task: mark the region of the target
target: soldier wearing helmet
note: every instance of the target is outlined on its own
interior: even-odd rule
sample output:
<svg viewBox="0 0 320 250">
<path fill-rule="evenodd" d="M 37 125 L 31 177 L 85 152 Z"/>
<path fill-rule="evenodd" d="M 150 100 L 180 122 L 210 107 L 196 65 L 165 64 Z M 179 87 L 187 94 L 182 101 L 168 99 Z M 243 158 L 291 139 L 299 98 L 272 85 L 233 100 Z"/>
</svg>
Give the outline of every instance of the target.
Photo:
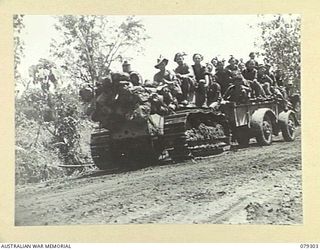
<svg viewBox="0 0 320 250">
<path fill-rule="evenodd" d="M 124 61 L 122 65 L 122 69 L 124 73 L 128 73 L 130 78 L 131 83 L 135 86 L 141 86 L 143 82 L 141 75 L 137 72 L 136 71 L 132 71 L 131 66 L 131 64 L 127 62 L 129 61 Z"/>
</svg>

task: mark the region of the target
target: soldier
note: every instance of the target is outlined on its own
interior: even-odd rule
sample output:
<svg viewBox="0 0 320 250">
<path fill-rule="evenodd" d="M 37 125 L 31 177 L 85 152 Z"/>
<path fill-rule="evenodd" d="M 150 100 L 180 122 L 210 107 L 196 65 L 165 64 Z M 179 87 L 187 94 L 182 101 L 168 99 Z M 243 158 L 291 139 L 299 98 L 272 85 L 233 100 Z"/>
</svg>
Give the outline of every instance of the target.
<svg viewBox="0 0 320 250">
<path fill-rule="evenodd" d="M 243 72 L 246 68 L 245 63 L 241 62 L 239 62 L 238 67 L 240 72 Z"/>
<path fill-rule="evenodd" d="M 249 101 L 249 97 L 250 89 L 245 83 L 245 79 L 243 78 L 242 74 L 239 73 L 234 76 L 234 80 L 233 84 L 229 87 L 223 97 L 224 100 L 227 100 L 232 102 L 241 103 L 246 103 Z"/>
<path fill-rule="evenodd" d="M 275 80 L 278 87 L 285 87 L 284 80 L 285 82 L 283 70 L 281 69 L 277 69 L 275 72 Z"/>
<path fill-rule="evenodd" d="M 269 76 L 271 79 L 273 83 L 273 85 L 276 85 L 276 81 L 275 76 L 271 71 L 270 68 L 271 70 L 271 64 L 268 62 L 266 62 L 265 65 L 266 72 L 265 72 L 267 76 Z"/>
<path fill-rule="evenodd" d="M 94 111 L 92 115 L 92 120 L 97 122 L 98 121 L 99 121 L 106 125 L 106 124 L 110 125 L 109 122 L 109 117 L 112 115 L 117 96 L 118 96 L 118 86 L 116 86 L 110 75 L 102 80 L 102 82 L 98 88 L 96 92 L 96 96 L 95 105 Z"/>
<path fill-rule="evenodd" d="M 166 83 L 174 80 L 174 76 L 170 71 L 166 69 L 167 63 L 168 65 L 168 59 L 164 58 L 162 58 L 161 56 L 157 59 L 157 63 L 154 67 L 160 70 L 154 76 L 154 81 L 156 85 L 164 84 Z"/>
<path fill-rule="evenodd" d="M 270 86 L 273 85 L 273 81 L 266 73 L 266 68 L 265 66 L 261 64 L 258 68 L 257 80 L 262 86 L 265 92 L 265 94 L 270 96 L 271 95 Z"/>
<path fill-rule="evenodd" d="M 254 60 L 250 60 L 246 65 L 246 69 L 242 71 L 242 76 L 243 74 L 244 79 L 246 79 L 248 84 L 247 85 L 248 87 L 249 85 L 252 90 L 251 97 L 253 97 L 253 96 L 257 98 L 266 97 L 265 95 L 265 91 L 264 90 L 260 84 L 257 79 L 258 77 L 258 72 L 255 68 L 255 62 Z"/>
<path fill-rule="evenodd" d="M 211 63 L 215 69 L 214 73 L 215 71 L 216 73 L 216 69 L 218 61 L 219 61 L 217 57 L 214 57 L 211 61 Z"/>
<path fill-rule="evenodd" d="M 232 76 L 231 72 L 225 69 L 224 66 L 224 60 L 217 62 L 215 77 L 216 80 L 219 84 L 221 88 L 221 94 L 223 95 L 231 84 L 232 82 Z"/>
<path fill-rule="evenodd" d="M 176 77 L 180 80 L 181 84 L 182 94 L 182 98 L 181 103 L 184 104 L 192 103 L 194 98 L 195 84 L 195 80 L 192 68 L 191 68 L 185 63 L 184 62 L 184 58 L 185 54 L 183 53 L 176 53 L 174 59 L 174 60 L 178 65 L 176 69 L 174 70 L 176 74 Z"/>
<path fill-rule="evenodd" d="M 253 81 L 257 79 L 257 74 L 258 72 L 256 68 L 255 70 L 255 61 L 251 60 L 247 62 L 246 67 L 242 72 L 241 72 L 245 79 L 251 81 Z"/>
<path fill-rule="evenodd" d="M 246 62 L 246 68 L 248 63 L 249 64 L 250 61 L 253 60 L 255 65 L 253 66 L 257 69 L 258 69 L 258 65 L 259 65 L 257 61 L 255 59 L 255 53 L 254 52 L 250 52 L 249 57 L 250 58 L 249 61 Z"/>
<path fill-rule="evenodd" d="M 231 55 L 230 59 L 228 61 L 229 65 L 226 66 L 225 69 L 231 72 L 232 75 L 235 75 L 239 73 L 239 69 L 237 65 L 237 60 Z"/>
<path fill-rule="evenodd" d="M 155 84 L 159 87 L 159 92 L 164 95 L 164 102 L 168 105 L 173 105 L 171 104 L 177 105 L 177 100 L 181 98 L 182 94 L 182 91 L 180 86 L 174 74 L 172 74 L 168 69 L 167 71 L 166 67 L 168 63 L 168 59 L 160 57 L 157 59 L 157 63 L 154 67 L 160 71 L 154 75 L 154 80 Z"/>
<path fill-rule="evenodd" d="M 206 92 L 207 84 L 205 81 L 205 76 L 206 68 L 201 63 L 203 59 L 203 57 L 201 54 L 197 53 L 193 55 L 193 59 L 194 63 L 192 66 L 196 82 L 195 93 L 195 102 L 196 106 L 200 107 L 204 105 L 205 104 L 206 96 Z"/>
<path fill-rule="evenodd" d="M 285 82 L 283 70 L 279 69 L 278 68 L 275 72 L 275 85 L 280 91 L 283 97 L 283 98 L 287 100 L 288 98 L 288 92 L 284 82 Z"/>
<path fill-rule="evenodd" d="M 128 73 L 130 77 L 130 80 L 134 86 L 141 86 L 143 82 L 141 75 L 138 72 L 134 71 L 131 70 L 131 64 L 130 64 L 126 61 L 124 61 L 122 65 L 122 69 L 124 73 Z"/>
<path fill-rule="evenodd" d="M 265 70 L 266 68 L 265 74 L 273 81 L 270 84 L 270 90 L 273 95 L 284 100 L 285 96 L 282 92 L 281 88 L 279 88 L 278 84 L 277 86 L 277 82 L 275 76 L 271 70 L 271 65 L 267 59 L 265 59 Z"/>
<path fill-rule="evenodd" d="M 213 65 L 209 63 L 206 64 L 206 69 L 205 78 L 206 82 L 210 82 L 208 83 L 207 92 L 207 106 L 209 107 L 213 107 L 217 106 L 217 105 L 221 99 L 221 89 L 220 85 L 216 82 L 214 75 L 212 73 L 213 69 Z"/>
</svg>

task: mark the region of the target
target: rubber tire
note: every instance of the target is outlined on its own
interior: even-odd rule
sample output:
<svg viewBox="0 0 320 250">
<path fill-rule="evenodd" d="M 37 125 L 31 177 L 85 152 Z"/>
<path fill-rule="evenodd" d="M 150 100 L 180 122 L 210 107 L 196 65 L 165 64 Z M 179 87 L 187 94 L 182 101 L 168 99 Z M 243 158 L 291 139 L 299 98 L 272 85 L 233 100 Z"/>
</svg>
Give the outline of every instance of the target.
<svg viewBox="0 0 320 250">
<path fill-rule="evenodd" d="M 270 118 L 269 115 L 265 114 L 261 123 L 260 124 L 259 130 L 257 132 L 256 139 L 259 145 L 262 146 L 266 146 L 271 145 L 272 141 L 272 123 Z M 268 135 L 267 137 L 265 131 L 266 127 L 269 130 Z"/>
<path fill-rule="evenodd" d="M 299 99 L 295 104 L 294 107 L 297 119 L 300 121 L 301 117 L 301 103 Z"/>
<path fill-rule="evenodd" d="M 285 141 L 290 142 L 290 141 L 294 141 L 296 136 L 295 129 L 295 122 L 294 113 L 292 113 L 290 112 L 287 119 L 284 121 L 280 123 L 280 127 L 282 134 L 283 137 Z M 292 132 L 291 127 L 292 126 L 294 126 L 294 130 Z"/>
</svg>

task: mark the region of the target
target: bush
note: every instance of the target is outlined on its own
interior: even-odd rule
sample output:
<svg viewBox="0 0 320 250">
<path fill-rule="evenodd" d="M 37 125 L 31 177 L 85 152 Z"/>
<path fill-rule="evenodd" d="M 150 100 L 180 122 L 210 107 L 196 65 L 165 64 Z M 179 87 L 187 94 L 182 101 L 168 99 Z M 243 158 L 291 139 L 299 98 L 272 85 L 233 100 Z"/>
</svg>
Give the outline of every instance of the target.
<svg viewBox="0 0 320 250">
<path fill-rule="evenodd" d="M 52 112 L 52 119 L 46 119 L 48 105 L 46 105 L 49 97 L 41 95 L 41 91 L 36 89 L 27 91 L 19 97 L 16 97 L 16 112 L 15 116 L 16 136 L 16 184 L 20 184 L 43 181 L 69 175 L 71 172 L 59 167 L 60 164 L 79 164 L 92 162 L 89 145 L 91 132 L 94 124 L 83 114 L 81 104 L 75 91 L 69 88 L 65 88 L 50 94 L 50 109 Z"/>
<path fill-rule="evenodd" d="M 39 126 L 37 122 L 24 118 L 23 114 L 19 115 L 23 117 L 19 117 L 20 124 L 16 128 L 16 144 L 15 155 L 16 177 L 16 184 L 21 184 L 39 182 L 54 178 L 62 177 L 66 174 L 63 169 L 56 166 L 62 163 L 59 159 L 57 150 L 53 148 L 50 144 L 51 137 L 50 133 L 42 129 L 39 130 Z"/>
</svg>

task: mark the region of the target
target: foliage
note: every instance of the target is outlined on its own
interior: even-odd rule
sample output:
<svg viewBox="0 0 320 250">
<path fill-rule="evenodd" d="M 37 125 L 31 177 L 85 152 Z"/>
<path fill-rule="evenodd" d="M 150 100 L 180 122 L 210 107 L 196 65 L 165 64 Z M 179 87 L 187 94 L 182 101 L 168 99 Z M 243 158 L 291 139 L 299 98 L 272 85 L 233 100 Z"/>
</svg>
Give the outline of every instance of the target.
<svg viewBox="0 0 320 250">
<path fill-rule="evenodd" d="M 57 80 L 52 71 L 51 68 L 55 66 L 53 62 L 45 59 L 40 59 L 37 65 L 29 67 L 34 71 L 30 71 L 33 78 L 33 83 L 41 87 L 41 89 L 32 89 L 23 93 L 20 99 L 24 101 L 24 106 L 31 110 L 24 110 L 28 119 L 32 119 L 36 121 L 43 127 L 51 133 L 52 137 L 51 143 L 57 146 L 59 154 L 65 164 L 77 164 L 81 161 L 77 158 L 79 145 L 78 144 L 80 136 L 78 129 L 81 107 L 78 96 L 78 90 L 70 85 L 63 87 L 56 86 Z M 46 69 L 42 74 L 38 71 Z M 51 85 L 54 85 L 55 89 L 51 90 Z"/>
<path fill-rule="evenodd" d="M 262 42 L 261 47 L 263 50 L 262 55 L 273 65 L 283 70 L 286 76 L 286 80 L 293 80 L 293 83 L 297 85 L 298 88 L 300 83 L 300 75 L 301 52 L 300 47 L 301 37 L 300 33 L 301 27 L 301 19 L 299 16 L 291 15 L 274 15 L 272 19 L 265 20 L 265 16 L 261 15 L 262 21 L 258 23 L 258 28 L 260 29 L 261 33 Z"/>
<path fill-rule="evenodd" d="M 91 161 L 89 149 L 89 138 L 82 140 L 82 134 L 92 130 L 92 124 L 88 122 L 85 116 L 82 112 L 82 108 L 78 96 L 78 90 L 71 85 L 62 84 L 57 86 L 57 79 L 51 69 L 55 64 L 47 59 L 40 59 L 36 65 L 32 65 L 29 70 L 33 79 L 34 87 L 26 89 L 20 95 L 16 95 L 16 117 L 15 121 L 16 129 L 16 171 L 17 183 L 34 182 L 65 175 L 66 173 L 60 168 L 56 166 L 60 164 L 77 164 L 84 163 Z M 48 69 L 45 75 L 39 73 L 39 69 L 44 69 Z"/>
<path fill-rule="evenodd" d="M 78 127 L 80 120 L 79 114 L 80 110 L 78 98 L 78 92 L 71 88 L 67 87 L 58 92 L 53 96 L 52 101 L 54 109 L 54 118 L 51 124 L 52 129 L 53 138 L 52 143 L 58 146 L 59 152 L 61 157 L 66 164 L 78 164 L 82 161 L 78 158 L 79 152 L 79 143 L 80 135 Z"/>
<path fill-rule="evenodd" d="M 16 168 L 16 184 L 20 184 L 43 181 L 53 178 L 61 177 L 65 174 L 63 169 L 56 167 L 60 162 L 57 150 L 52 147 L 50 142 L 51 140 L 51 136 L 49 132 L 43 129 L 40 129 L 39 125 L 36 121 L 27 119 L 23 112 L 16 112 L 16 158 L 15 162 Z"/>
<path fill-rule="evenodd" d="M 141 43 L 149 37 L 145 33 L 144 25 L 134 17 L 128 17 L 120 23 L 116 23 L 111 17 L 101 16 L 69 16 L 61 16 L 57 17 L 59 23 L 54 27 L 62 34 L 61 41 L 54 41 L 51 45 L 52 54 L 56 58 L 62 60 L 63 66 L 69 74 L 73 81 L 79 85 L 83 83 L 91 84 L 94 86 L 105 76 L 110 72 L 110 67 L 114 61 L 122 61 L 128 49 L 133 48 L 137 51 L 142 50 Z"/>
<path fill-rule="evenodd" d="M 113 62 L 123 60 L 127 50 L 133 47 L 137 52 L 141 50 L 141 43 L 148 38 L 145 33 L 145 29 L 142 23 L 134 17 L 128 17 L 120 23 L 116 23 L 114 18 L 99 16 L 57 16 L 56 28 L 62 36 L 52 43 L 50 47 L 54 61 L 42 58 L 36 64 L 29 67 L 29 74 L 31 81 L 19 78 L 19 82 L 25 83 L 25 90 L 17 89 L 15 99 L 16 111 L 15 115 L 16 135 L 16 183 L 37 182 L 66 175 L 66 171 L 56 166 L 60 164 L 76 164 L 87 163 L 91 161 L 89 142 L 93 124 L 84 113 L 83 103 L 80 102 L 79 95 L 80 86 L 85 83 L 94 86 L 105 76 L 110 72 L 110 68 Z M 20 33 L 23 26 L 23 16 L 16 15 L 14 19 L 15 25 L 15 71 L 19 73 L 18 66 L 23 55 L 24 48 Z"/>
</svg>

